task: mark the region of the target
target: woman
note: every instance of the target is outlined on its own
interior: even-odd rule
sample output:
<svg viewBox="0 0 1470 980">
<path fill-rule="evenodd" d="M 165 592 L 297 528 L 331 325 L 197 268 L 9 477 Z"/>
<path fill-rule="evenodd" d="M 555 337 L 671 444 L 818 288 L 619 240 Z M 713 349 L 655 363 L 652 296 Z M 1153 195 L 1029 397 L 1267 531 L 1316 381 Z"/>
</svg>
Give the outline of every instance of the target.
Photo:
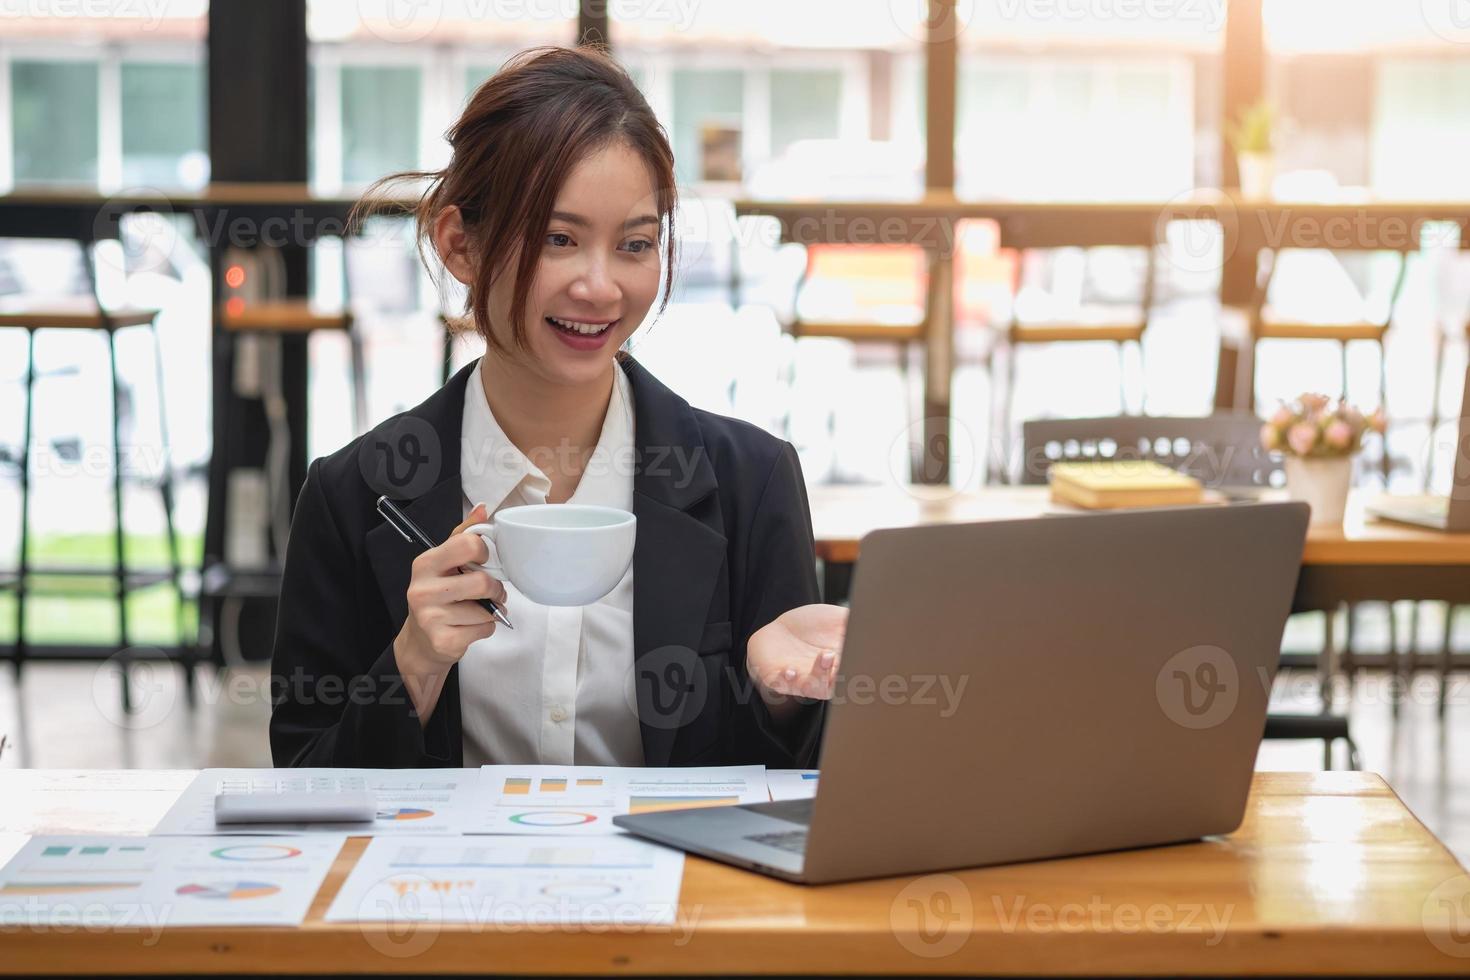
<svg viewBox="0 0 1470 980">
<path fill-rule="evenodd" d="M 467 310 L 488 351 L 423 403 L 310 466 L 295 512 L 283 578 L 273 664 L 277 695 L 269 733 L 276 765 L 392 767 L 520 764 L 813 766 L 845 626 L 845 610 L 818 604 L 810 519 L 800 468 L 792 447 L 754 427 L 692 408 L 620 350 L 673 279 L 674 162 L 665 134 L 629 77 L 605 55 L 586 49 L 547 49 L 523 54 L 480 87 L 448 135 L 453 157 L 443 171 L 387 177 L 433 179 L 416 212 L 420 247 L 429 242 L 444 268 L 468 289 Z M 511 505 L 569 502 L 631 509 L 638 521 L 633 564 L 622 582 L 602 601 L 577 610 L 537 606 L 475 566 L 489 558 L 484 540 L 463 530 Z M 421 553 L 378 517 L 378 495 L 389 495 L 439 546 Z M 476 600 L 502 603 L 516 628 L 506 631 Z"/>
</svg>

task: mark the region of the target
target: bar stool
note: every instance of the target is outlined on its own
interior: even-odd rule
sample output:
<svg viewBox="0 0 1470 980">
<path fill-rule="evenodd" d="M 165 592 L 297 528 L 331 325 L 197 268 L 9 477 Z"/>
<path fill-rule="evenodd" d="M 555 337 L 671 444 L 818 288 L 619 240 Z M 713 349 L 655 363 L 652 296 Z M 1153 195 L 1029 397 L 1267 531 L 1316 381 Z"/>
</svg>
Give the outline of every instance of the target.
<svg viewBox="0 0 1470 980">
<path fill-rule="evenodd" d="M 353 394 L 354 430 L 361 433 L 367 416 L 365 385 L 365 358 L 361 338 L 355 330 L 353 314 L 348 310 L 322 310 L 302 298 L 251 302 L 227 302 L 222 309 L 221 322 L 228 333 L 239 335 L 252 334 L 277 338 L 308 335 L 318 331 L 339 331 L 347 337 L 351 353 L 351 382 Z"/>
<path fill-rule="evenodd" d="M 181 650 L 190 650 L 184 639 L 184 594 L 178 544 L 173 519 L 173 486 L 168 444 L 161 351 L 156 323 L 157 309 L 104 309 L 89 296 L 39 301 L 10 300 L 0 304 L 0 328 L 25 329 L 27 336 L 25 383 L 26 397 L 22 442 L 16 463 L 21 489 L 21 519 L 18 570 L 0 574 L 0 591 L 13 591 L 16 596 L 16 640 L 12 657 L 18 684 L 31 648 L 26 633 L 26 599 L 30 596 L 83 596 L 95 593 L 64 587 L 34 587 L 32 578 L 72 580 L 110 576 L 119 617 L 119 653 L 130 648 L 127 596 L 135 591 L 168 582 L 177 590 L 176 623 Z M 29 557 L 31 472 L 30 463 L 37 372 L 34 363 L 35 334 L 40 330 L 77 330 L 102 331 L 107 335 L 110 365 L 111 433 L 113 449 L 114 558 L 112 570 L 70 566 L 33 566 Z M 164 464 L 157 485 L 163 507 L 169 558 L 168 570 L 136 570 L 127 568 L 124 543 L 123 494 L 125 481 L 139 481 L 124 472 L 120 427 L 120 379 L 117 359 L 116 332 L 127 327 L 147 327 L 152 338 L 159 395 L 159 422 Z M 191 705 L 194 701 L 194 659 L 184 655 L 186 693 Z M 129 677 L 124 663 L 121 678 L 123 710 L 132 712 Z"/>
<path fill-rule="evenodd" d="M 1391 253 L 1396 257 L 1394 277 L 1385 305 L 1375 310 L 1366 295 L 1358 295 L 1356 315 L 1339 311 L 1324 317 L 1304 317 L 1284 314 L 1270 305 L 1270 289 L 1276 277 L 1280 255 L 1290 250 L 1264 249 L 1258 261 L 1257 282 L 1247 314 L 1247 324 L 1251 339 L 1252 378 L 1256 377 L 1260 340 L 1308 340 L 1334 342 L 1339 345 L 1341 364 L 1341 398 L 1348 397 L 1348 345 L 1357 340 L 1377 345 L 1379 357 L 1379 402 L 1386 414 L 1387 381 L 1385 339 L 1406 279 L 1409 253 L 1418 251 L 1418 241 L 1405 241 L 1394 248 L 1365 249 L 1333 249 L 1329 252 L 1340 261 L 1342 256 L 1370 256 L 1380 253 Z M 1357 604 L 1348 602 L 1339 664 L 1351 680 L 1355 673 L 1352 637 Z M 1385 435 L 1380 467 L 1386 487 L 1393 466 Z M 1391 602 L 1388 607 L 1391 652 L 1397 658 L 1397 622 Z M 1252 406 L 1258 405 L 1255 390 L 1250 393 Z M 1411 648 L 1414 640 L 1415 629 L 1410 635 Z M 1417 627 L 1417 606 L 1413 619 Z"/>
<path fill-rule="evenodd" d="M 305 299 L 269 299 L 248 301 L 234 296 L 220 307 L 219 323 L 230 337 L 255 336 L 277 347 L 285 337 L 305 337 L 317 331 L 340 332 L 347 337 L 351 349 L 354 431 L 363 432 L 367 415 L 366 408 L 363 346 L 351 310 L 318 308 Z M 200 657 L 205 655 L 204 645 L 212 643 L 221 620 L 230 620 L 230 604 L 249 599 L 273 599 L 279 594 L 280 570 L 279 559 L 284 557 L 284 526 L 277 540 L 278 562 L 265 568 L 234 568 L 226 560 L 209 562 L 202 571 L 199 616 Z M 272 424 L 266 452 L 267 460 L 280 460 L 287 448 L 278 425 Z M 223 513 L 229 513 L 229 483 L 212 489 L 220 498 L 217 504 Z M 273 411 L 268 403 L 266 411 L 268 419 Z"/>
<path fill-rule="evenodd" d="M 860 346 L 896 346 L 903 389 L 905 423 L 913 424 L 912 351 L 925 343 L 929 322 L 924 296 L 928 279 L 928 259 L 922 247 L 907 245 L 815 245 L 807 248 L 805 265 L 795 285 L 790 315 L 781 326 L 795 340 L 814 338 L 838 340 Z M 828 427 L 835 437 L 835 411 L 828 414 Z M 795 384 L 793 364 L 787 384 Z"/>
<path fill-rule="evenodd" d="M 995 356 L 1005 354 L 1004 386 L 995 385 L 992 416 L 994 432 L 1004 450 L 998 466 L 993 453 L 988 482 L 1007 480 L 1013 442 L 1011 431 L 1019 350 L 1024 347 L 1066 343 L 1114 344 L 1117 352 L 1119 412 L 1128 413 L 1127 352 L 1130 346 L 1137 350 L 1140 366 L 1143 362 L 1142 341 L 1151 317 L 1154 300 L 1156 268 L 1156 242 L 1151 238 L 1143 245 L 1131 229 L 1072 229 L 1040 227 L 1025 229 L 1020 237 L 1010 313 L 992 354 L 992 375 Z M 1142 247 L 1145 255 L 1141 293 L 1136 304 L 1088 302 L 1084 296 L 1091 252 L 1094 247 Z M 1081 249 L 1082 277 L 1078 298 L 1065 309 L 1033 317 L 1021 310 L 1027 267 L 1039 261 L 1054 263 L 1062 254 Z M 1146 409 L 1146 385 L 1141 383 L 1139 411 Z"/>
<path fill-rule="evenodd" d="M 1386 413 L 1386 361 L 1384 341 L 1406 279 L 1408 254 L 1418 250 L 1418 243 L 1406 243 L 1399 247 L 1373 250 L 1332 250 L 1333 256 L 1352 255 L 1372 255 L 1379 252 L 1392 253 L 1396 258 L 1394 280 L 1385 305 L 1375 310 L 1366 297 L 1359 296 L 1359 315 L 1333 315 L 1317 318 L 1284 315 L 1269 304 L 1269 293 L 1275 279 L 1280 251 L 1264 250 L 1259 261 L 1257 283 L 1248 313 L 1248 326 L 1252 341 L 1252 378 L 1255 374 L 1260 340 L 1310 340 L 1336 342 L 1340 348 L 1341 366 L 1341 398 L 1348 396 L 1348 345 L 1357 340 L 1377 345 L 1379 356 L 1379 400 Z M 1390 473 L 1390 458 L 1385 444 L 1381 465 L 1385 483 Z M 1256 396 L 1251 392 L 1251 404 L 1256 406 Z"/>
</svg>

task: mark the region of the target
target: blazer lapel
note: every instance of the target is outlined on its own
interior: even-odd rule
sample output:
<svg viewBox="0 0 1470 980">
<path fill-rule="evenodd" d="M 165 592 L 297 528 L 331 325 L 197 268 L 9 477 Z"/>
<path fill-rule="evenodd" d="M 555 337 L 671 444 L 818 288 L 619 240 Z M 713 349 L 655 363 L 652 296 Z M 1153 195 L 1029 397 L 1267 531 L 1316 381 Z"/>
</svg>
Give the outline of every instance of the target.
<svg viewBox="0 0 1470 980">
<path fill-rule="evenodd" d="M 428 489 L 414 493 L 422 483 L 417 478 L 386 494 L 436 543 L 444 541 L 461 520 L 460 446 L 465 391 L 469 373 L 478 367 L 478 359 L 465 366 L 445 385 L 426 401 L 405 414 L 386 420 L 365 437 L 371 442 L 369 459 L 383 458 L 381 473 L 413 472 L 396 454 L 418 453 L 430 429 L 437 444 L 432 451 L 438 468 Z M 407 618 L 406 591 L 411 578 L 411 562 L 422 549 L 418 543 L 405 540 L 392 526 L 382 521 L 365 535 L 365 549 L 380 590 L 395 623 Z M 406 440 L 405 432 L 415 437 Z"/>
<path fill-rule="evenodd" d="M 629 357 L 620 361 L 629 377 L 634 398 L 637 467 L 634 476 L 634 512 L 638 522 L 634 558 L 634 676 L 645 760 L 648 766 L 667 766 L 677 733 L 718 692 L 705 689 L 706 677 L 699 663 L 698 648 L 727 547 L 716 496 L 717 484 L 692 408 Z"/>
</svg>

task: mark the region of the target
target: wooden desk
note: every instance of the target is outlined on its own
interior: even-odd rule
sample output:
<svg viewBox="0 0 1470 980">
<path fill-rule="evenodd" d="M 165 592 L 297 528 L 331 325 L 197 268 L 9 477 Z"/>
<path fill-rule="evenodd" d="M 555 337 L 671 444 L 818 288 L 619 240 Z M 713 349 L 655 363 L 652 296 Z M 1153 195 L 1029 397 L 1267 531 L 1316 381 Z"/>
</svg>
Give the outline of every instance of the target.
<svg viewBox="0 0 1470 980">
<path fill-rule="evenodd" d="M 816 887 L 789 885 L 692 857 L 686 865 L 677 926 L 634 931 L 421 926 L 414 932 L 324 923 L 321 917 L 366 841 L 349 840 L 301 928 L 181 928 L 160 933 L 7 931 L 0 941 L 0 973 L 416 974 L 490 971 L 509 974 L 620 975 L 698 974 L 1191 975 L 1470 976 L 1470 877 L 1378 776 L 1363 773 L 1261 774 L 1255 780 L 1244 825 L 1228 837 L 1169 847 L 925 876 Z M 0 772 L 0 832 L 144 832 L 193 775 L 186 772 L 81 773 L 13 770 Z M 941 908 L 937 894 L 950 910 L 947 926 L 930 917 L 930 943 L 920 935 L 916 907 Z"/>
</svg>

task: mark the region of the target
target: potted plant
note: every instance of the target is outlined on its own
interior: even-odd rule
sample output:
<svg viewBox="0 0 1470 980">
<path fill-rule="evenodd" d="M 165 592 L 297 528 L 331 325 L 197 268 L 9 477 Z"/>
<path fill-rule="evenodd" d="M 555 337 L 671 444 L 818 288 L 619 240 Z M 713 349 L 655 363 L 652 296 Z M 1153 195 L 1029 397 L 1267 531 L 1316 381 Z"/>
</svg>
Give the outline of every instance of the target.
<svg viewBox="0 0 1470 980">
<path fill-rule="evenodd" d="M 1246 198 L 1261 199 L 1270 197 L 1275 174 L 1273 133 L 1275 121 L 1275 111 L 1269 103 L 1262 101 L 1247 107 L 1235 122 L 1228 127 L 1227 137 L 1237 157 L 1240 189 Z"/>
<path fill-rule="evenodd" d="M 1310 505 L 1312 524 L 1340 524 L 1343 518 L 1352 475 L 1352 456 L 1361 449 L 1367 432 L 1384 433 L 1385 421 L 1381 408 L 1367 416 L 1341 400 L 1335 402 L 1322 394 L 1304 394 L 1291 403 L 1282 405 L 1261 428 L 1261 443 L 1266 450 L 1283 453 L 1288 493 L 1291 499 L 1305 501 Z"/>
</svg>

